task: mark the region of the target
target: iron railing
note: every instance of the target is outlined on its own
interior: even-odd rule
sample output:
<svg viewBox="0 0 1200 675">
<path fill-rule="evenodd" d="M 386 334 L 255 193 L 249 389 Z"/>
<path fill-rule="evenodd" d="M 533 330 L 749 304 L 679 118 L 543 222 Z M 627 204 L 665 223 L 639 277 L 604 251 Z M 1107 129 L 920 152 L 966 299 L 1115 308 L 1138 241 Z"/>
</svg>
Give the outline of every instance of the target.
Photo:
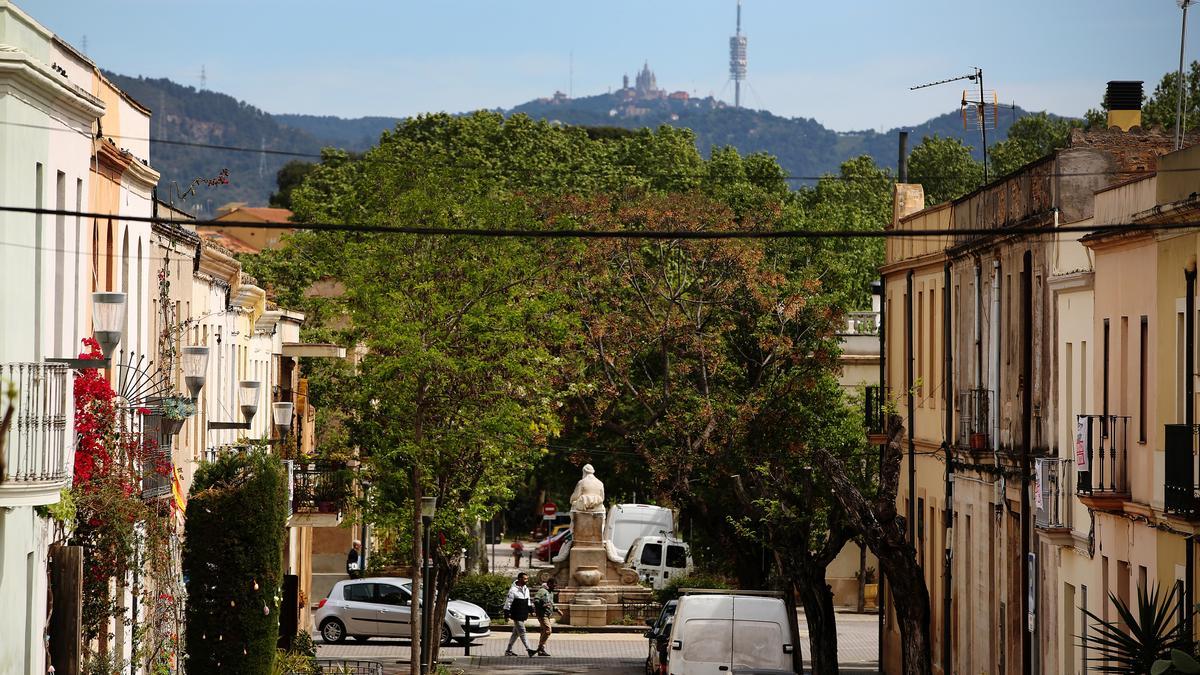
<svg viewBox="0 0 1200 675">
<path fill-rule="evenodd" d="M 988 450 L 992 449 L 989 431 L 990 390 L 982 388 L 974 388 L 959 391 L 959 413 L 958 446 L 975 450 Z"/>
<path fill-rule="evenodd" d="M 299 671 L 288 671 L 288 675 L 383 675 L 384 671 L 383 663 L 378 661 L 325 658 L 316 658 L 312 668 Z"/>
<path fill-rule="evenodd" d="M 879 435 L 885 433 L 884 397 L 882 387 L 878 385 L 870 385 L 866 387 L 864 399 L 864 424 L 867 435 Z"/>
<path fill-rule="evenodd" d="M 1037 458 L 1035 466 L 1038 503 L 1036 517 L 1036 526 L 1046 529 L 1070 529 L 1071 525 L 1070 494 L 1070 475 L 1073 460 L 1057 458 Z"/>
<path fill-rule="evenodd" d="M 1191 427 L 1185 424 L 1166 424 L 1165 429 L 1164 474 L 1164 510 L 1194 519 L 1200 512 L 1200 499 L 1196 484 L 1196 463 L 1197 459 L 1195 427 Z"/>
<path fill-rule="evenodd" d="M 1083 495 L 1110 494 L 1128 494 L 1128 478 L 1126 470 L 1129 416 L 1091 414 L 1087 415 L 1077 415 L 1075 449 L 1075 460 L 1077 468 L 1077 493 Z"/>
<path fill-rule="evenodd" d="M 0 364 L 0 388 L 15 387 L 15 399 L 0 395 L 0 419 L 11 405 L 13 413 L 9 428 L 4 438 L 5 481 L 24 482 L 59 481 L 68 478 L 71 455 L 67 434 L 69 368 L 64 364 L 32 363 Z"/>
<path fill-rule="evenodd" d="M 308 463 L 296 462 L 292 468 L 292 509 L 294 513 L 339 513 L 344 509 L 346 501 L 349 496 L 353 473 L 341 463 L 318 462 Z"/>
</svg>

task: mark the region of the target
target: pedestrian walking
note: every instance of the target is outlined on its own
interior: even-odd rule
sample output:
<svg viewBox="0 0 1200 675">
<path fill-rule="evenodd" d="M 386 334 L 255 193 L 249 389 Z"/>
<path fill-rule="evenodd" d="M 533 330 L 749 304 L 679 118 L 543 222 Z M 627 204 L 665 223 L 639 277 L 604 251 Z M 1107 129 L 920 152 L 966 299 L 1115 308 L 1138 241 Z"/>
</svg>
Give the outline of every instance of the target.
<svg viewBox="0 0 1200 675">
<path fill-rule="evenodd" d="M 556 579 L 552 577 L 545 582 L 534 598 L 534 610 L 540 626 L 540 635 L 539 644 L 535 654 L 539 656 L 551 656 L 545 649 L 545 646 L 552 632 L 550 621 L 554 613 L 559 612 L 554 601 L 554 594 L 557 584 Z"/>
<path fill-rule="evenodd" d="M 527 583 L 527 574 L 520 572 L 509 590 L 503 607 L 504 619 L 512 619 L 513 627 L 505 654 L 507 656 L 518 656 L 511 650 L 519 636 L 529 657 L 534 657 L 538 651 L 530 648 L 527 637 L 525 622 L 528 618 L 531 608 L 530 595 Z"/>
<path fill-rule="evenodd" d="M 514 566 L 519 569 L 524 547 L 523 543 L 519 540 L 514 540 L 511 545 L 513 558 L 514 558 Z"/>
<path fill-rule="evenodd" d="M 348 576 L 352 578 L 357 578 L 361 576 L 362 569 L 361 541 L 357 540 L 353 540 L 351 549 L 348 553 L 346 567 Z"/>
</svg>

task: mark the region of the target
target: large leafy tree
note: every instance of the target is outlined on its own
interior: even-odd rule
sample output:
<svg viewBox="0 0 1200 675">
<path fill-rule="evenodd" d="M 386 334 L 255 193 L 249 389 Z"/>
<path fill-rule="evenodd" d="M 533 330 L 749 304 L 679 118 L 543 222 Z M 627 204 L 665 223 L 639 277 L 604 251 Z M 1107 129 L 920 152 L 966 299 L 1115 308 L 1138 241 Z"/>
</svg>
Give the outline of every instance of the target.
<svg viewBox="0 0 1200 675">
<path fill-rule="evenodd" d="M 1023 117 L 1015 122 L 1009 130 L 1007 139 L 998 143 L 990 149 L 990 159 L 995 175 L 1002 175 L 1010 173 L 1033 161 L 1050 154 L 1068 144 L 1071 130 L 1082 127 L 1083 123 L 1076 119 L 1053 116 L 1041 112 Z"/>
<path fill-rule="evenodd" d="M 983 167 L 971 157 L 972 148 L 963 144 L 958 138 L 925 136 L 911 152 L 909 158 L 909 181 L 923 185 L 926 205 L 934 205 L 961 197 L 982 185 Z"/>
</svg>

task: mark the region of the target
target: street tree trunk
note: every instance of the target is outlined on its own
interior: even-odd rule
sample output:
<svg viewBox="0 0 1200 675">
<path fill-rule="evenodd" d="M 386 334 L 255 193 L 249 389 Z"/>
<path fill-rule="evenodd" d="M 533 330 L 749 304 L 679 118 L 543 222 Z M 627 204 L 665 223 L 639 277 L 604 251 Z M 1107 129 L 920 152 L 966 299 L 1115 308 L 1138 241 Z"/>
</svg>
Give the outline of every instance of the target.
<svg viewBox="0 0 1200 675">
<path fill-rule="evenodd" d="M 899 416 L 891 415 L 888 421 L 888 442 L 883 448 L 883 466 L 878 495 L 873 503 L 869 502 L 855 486 L 840 462 L 828 451 L 817 449 L 813 454 L 814 463 L 822 470 L 833 484 L 833 495 L 845 512 L 846 521 L 878 557 L 881 571 L 887 578 L 896 615 L 900 623 L 903 673 L 907 675 L 931 675 L 930 607 L 928 590 L 911 541 L 907 541 L 904 521 L 897 514 L 896 503 L 902 453 L 900 442 L 903 426 Z"/>
<path fill-rule="evenodd" d="M 819 574 L 804 572 L 797 574 L 794 583 L 803 604 L 810 639 L 809 654 L 813 673 L 834 674 L 839 672 L 837 631 L 832 592 L 824 577 L 824 567 Z"/>
</svg>

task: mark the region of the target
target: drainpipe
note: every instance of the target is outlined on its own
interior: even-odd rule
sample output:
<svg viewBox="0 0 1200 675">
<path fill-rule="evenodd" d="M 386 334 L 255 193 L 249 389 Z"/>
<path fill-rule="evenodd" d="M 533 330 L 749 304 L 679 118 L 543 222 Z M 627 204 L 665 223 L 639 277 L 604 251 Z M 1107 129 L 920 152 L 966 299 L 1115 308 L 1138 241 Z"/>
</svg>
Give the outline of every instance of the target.
<svg viewBox="0 0 1200 675">
<path fill-rule="evenodd" d="M 982 271 L 980 263 L 977 259 L 974 268 L 974 343 L 976 355 L 974 371 L 974 383 L 977 391 L 982 389 L 982 364 L 983 360 L 982 329 L 982 319 L 981 312 L 982 298 L 981 277 Z"/>
<path fill-rule="evenodd" d="M 886 342 L 887 308 L 886 277 L 880 277 L 880 303 L 878 329 L 879 339 L 879 393 L 881 410 L 887 411 L 886 403 L 890 398 L 888 394 L 886 375 Z M 882 563 L 878 564 L 879 572 L 877 579 L 879 586 L 877 594 L 877 609 L 878 657 L 879 673 L 883 674 L 884 620 L 886 613 L 887 584 Z M 879 475 L 882 480 L 884 464 L 884 445 L 879 446 Z M 887 433 L 889 423 L 885 416 L 883 432 Z"/>
<path fill-rule="evenodd" d="M 1195 365 L 1194 360 L 1195 338 L 1195 286 L 1197 273 L 1194 262 L 1185 271 L 1185 312 L 1185 422 L 1190 430 L 1194 430 L 1194 399 L 1195 390 L 1194 381 Z M 1189 535 L 1185 540 L 1186 579 L 1185 584 L 1185 607 L 1195 607 L 1195 571 L 1194 538 Z M 1187 634 L 1190 638 L 1194 636 L 1191 614 L 1187 613 L 1186 624 Z"/>
<path fill-rule="evenodd" d="M 1030 592 L 1036 580 L 1031 578 L 1029 561 L 1031 549 L 1032 527 L 1030 489 L 1030 456 L 1032 449 L 1032 407 L 1033 311 L 1032 252 L 1028 250 L 1024 254 L 1021 281 L 1021 313 L 1022 337 L 1021 390 L 1022 408 L 1021 498 L 1022 584 L 1022 606 L 1024 618 L 1030 614 Z M 1022 631 L 1022 656 L 1023 674 L 1030 675 L 1033 671 L 1033 632 L 1027 629 Z"/>
<path fill-rule="evenodd" d="M 906 369 L 908 445 L 908 503 L 907 514 L 910 546 L 916 547 L 915 516 L 915 451 L 914 428 L 915 417 L 914 412 L 914 362 L 913 289 L 914 272 L 910 269 L 906 276 L 906 289 L 907 293 L 905 309 L 906 339 Z"/>
<path fill-rule="evenodd" d="M 943 386 L 945 406 L 945 423 L 943 448 L 945 453 L 945 459 L 944 552 L 943 615 L 942 661 L 943 673 L 953 673 L 951 640 L 952 632 L 951 612 L 952 608 L 953 498 L 954 477 L 952 444 L 954 404 L 953 383 L 953 356 L 951 326 L 952 309 L 951 304 L 951 263 L 947 261 L 944 267 L 943 310 L 943 349 L 945 357 Z"/>
<path fill-rule="evenodd" d="M 993 260 L 992 282 L 990 291 L 991 299 L 991 306 L 989 346 L 991 362 L 989 369 L 989 380 L 991 385 L 988 390 L 989 398 L 988 405 L 989 425 L 992 437 L 993 460 L 997 468 L 1001 467 L 999 456 L 1000 442 L 1000 421 L 997 409 L 999 405 L 1000 385 L 999 371 L 1001 358 L 1000 349 L 1000 291 L 999 287 L 1001 279 L 999 260 Z M 1002 509 L 1006 495 L 1006 480 L 1002 471 L 998 485 L 999 492 L 996 496 L 996 507 Z"/>
</svg>

